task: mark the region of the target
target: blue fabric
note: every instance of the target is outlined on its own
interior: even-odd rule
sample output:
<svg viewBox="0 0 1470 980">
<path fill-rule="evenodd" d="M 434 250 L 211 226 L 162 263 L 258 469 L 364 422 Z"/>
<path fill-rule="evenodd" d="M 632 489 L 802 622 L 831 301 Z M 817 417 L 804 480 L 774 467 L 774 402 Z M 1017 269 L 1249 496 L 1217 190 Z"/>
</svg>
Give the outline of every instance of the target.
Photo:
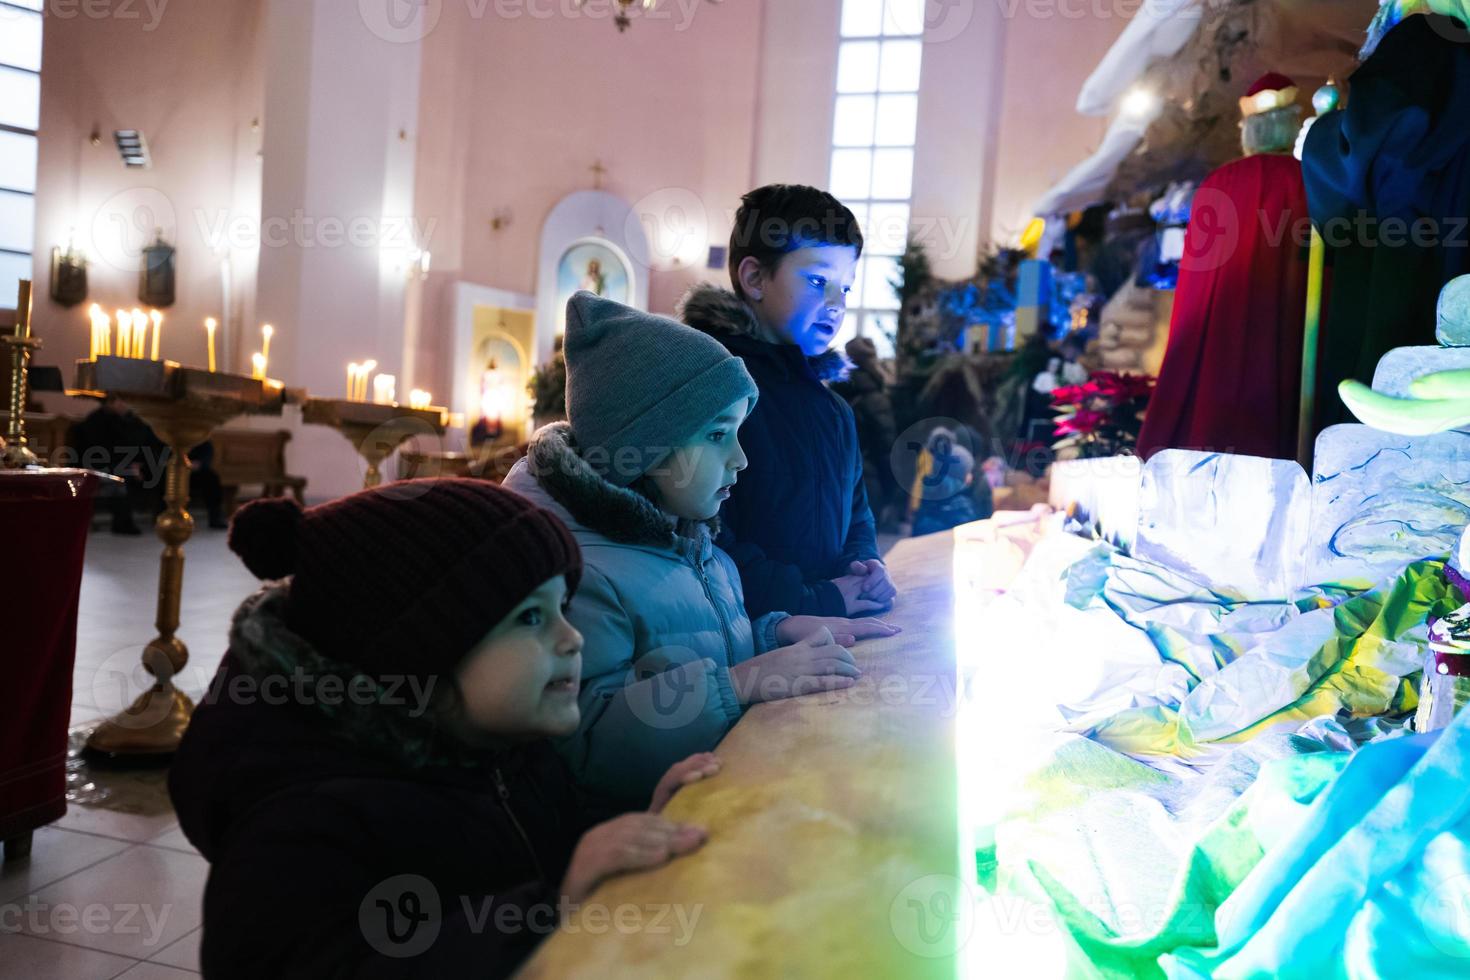
<svg viewBox="0 0 1470 980">
<path fill-rule="evenodd" d="M 1216 913 L 1217 949 L 1185 949 L 1161 961 L 1173 978 L 1278 976 L 1331 977 L 1463 976 L 1470 972 L 1470 713 L 1462 713 L 1448 729 L 1436 734 L 1384 740 L 1360 749 L 1291 835 L 1271 850 Z"/>
<path fill-rule="evenodd" d="M 846 574 L 850 561 L 878 558 L 875 524 L 865 492 L 860 449 L 852 410 L 846 402 L 825 387 L 797 346 L 773 344 L 744 335 L 714 334 L 733 353 L 742 358 L 760 390 L 759 400 L 738 434 L 749 463 L 721 512 L 722 530 L 719 542 L 735 561 L 744 584 L 747 610 L 753 618 L 778 609 L 799 615 L 844 616 L 847 610 L 838 589 L 828 580 Z"/>
</svg>

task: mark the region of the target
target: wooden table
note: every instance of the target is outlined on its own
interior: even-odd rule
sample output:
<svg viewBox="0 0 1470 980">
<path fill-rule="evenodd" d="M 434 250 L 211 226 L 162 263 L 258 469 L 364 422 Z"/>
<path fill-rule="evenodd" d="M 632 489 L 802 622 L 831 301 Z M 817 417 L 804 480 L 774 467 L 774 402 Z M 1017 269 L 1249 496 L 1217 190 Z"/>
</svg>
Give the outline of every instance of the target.
<svg viewBox="0 0 1470 980">
<path fill-rule="evenodd" d="M 903 594 L 888 619 L 905 629 L 896 638 L 859 644 L 854 651 L 865 677 L 850 690 L 761 704 L 753 707 L 718 746 L 723 772 L 678 794 L 666 812 L 670 817 L 707 826 L 710 839 L 699 852 L 654 871 L 612 879 L 538 951 L 521 974 L 529 978 L 606 977 L 955 977 L 965 938 L 951 913 L 974 877 L 974 851 L 959 827 L 955 740 L 955 656 L 952 534 L 899 542 L 886 561 Z"/>
</svg>

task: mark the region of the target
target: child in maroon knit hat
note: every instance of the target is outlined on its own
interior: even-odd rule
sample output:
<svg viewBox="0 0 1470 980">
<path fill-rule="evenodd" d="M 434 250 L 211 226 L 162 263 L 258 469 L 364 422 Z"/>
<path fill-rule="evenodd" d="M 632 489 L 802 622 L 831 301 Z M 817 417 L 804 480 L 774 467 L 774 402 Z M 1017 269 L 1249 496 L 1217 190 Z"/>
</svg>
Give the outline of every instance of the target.
<svg viewBox="0 0 1470 980">
<path fill-rule="evenodd" d="M 267 585 L 236 612 L 226 661 L 192 720 L 170 773 L 170 792 L 186 836 L 210 862 L 201 957 L 205 977 L 506 975 L 604 879 L 623 872 L 654 867 L 700 846 L 704 830 L 667 821 L 658 813 L 679 787 L 718 772 L 715 757 L 705 752 L 675 765 L 657 787 L 649 810 L 599 823 L 547 740 L 576 730 L 582 637 L 563 616 L 583 570 L 578 545 L 556 516 L 495 485 L 476 480 L 424 480 L 393 484 L 304 511 L 288 500 L 259 500 L 239 510 L 229 544 Z"/>
</svg>

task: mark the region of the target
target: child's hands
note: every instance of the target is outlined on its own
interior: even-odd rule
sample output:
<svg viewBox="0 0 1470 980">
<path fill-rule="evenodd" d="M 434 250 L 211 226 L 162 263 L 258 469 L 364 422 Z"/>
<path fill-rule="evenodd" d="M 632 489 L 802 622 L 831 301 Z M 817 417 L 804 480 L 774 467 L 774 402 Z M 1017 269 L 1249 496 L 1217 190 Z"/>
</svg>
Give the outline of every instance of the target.
<svg viewBox="0 0 1470 980">
<path fill-rule="evenodd" d="M 885 604 L 891 606 L 897 595 L 897 589 L 891 579 L 883 562 L 877 559 L 871 559 L 864 561 L 853 561 L 848 569 L 852 575 L 864 577 L 865 581 L 861 594 L 862 598 Z"/>
<path fill-rule="evenodd" d="M 862 674 L 849 651 L 835 642 L 829 629 L 823 627 L 798 642 L 752 658 L 730 669 L 732 684 L 740 701 L 747 704 L 851 687 Z"/>
<path fill-rule="evenodd" d="M 867 598 L 863 594 L 868 582 L 867 574 L 859 575 L 851 574 L 830 580 L 841 592 L 845 606 L 846 616 L 851 617 L 863 616 L 870 613 L 886 611 L 888 604 Z"/>
<path fill-rule="evenodd" d="M 601 882 L 618 874 L 659 867 L 671 859 L 697 849 L 706 840 L 706 832 L 700 827 L 673 823 L 653 813 L 631 813 L 597 825 L 583 835 L 572 856 L 561 890 L 570 903 L 578 904 L 584 901 Z"/>
<path fill-rule="evenodd" d="M 776 628 L 776 637 L 783 646 L 795 643 L 824 628 L 829 630 L 837 644 L 846 647 L 864 639 L 889 637 L 901 632 L 900 628 L 876 619 L 847 619 L 836 617 L 793 616 L 780 622 Z"/>
<path fill-rule="evenodd" d="M 650 813 L 660 813 L 679 789 L 707 777 L 714 776 L 720 771 L 721 763 L 713 753 L 705 752 L 695 754 L 673 765 L 661 779 L 654 791 L 649 809 Z"/>
</svg>

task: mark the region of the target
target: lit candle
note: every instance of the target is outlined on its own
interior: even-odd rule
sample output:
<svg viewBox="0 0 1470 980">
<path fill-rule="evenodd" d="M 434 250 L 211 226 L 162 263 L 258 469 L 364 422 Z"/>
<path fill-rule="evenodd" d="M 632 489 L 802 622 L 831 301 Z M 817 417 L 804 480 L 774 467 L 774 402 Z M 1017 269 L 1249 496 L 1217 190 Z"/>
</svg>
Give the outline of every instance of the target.
<svg viewBox="0 0 1470 980">
<path fill-rule="evenodd" d="M 380 374 L 373 379 L 373 400 L 376 404 L 391 405 L 395 403 L 396 387 L 396 376 L 387 374 Z"/>
<path fill-rule="evenodd" d="M 432 397 L 430 393 L 426 391 L 417 389 L 413 389 L 410 393 L 410 407 L 414 409 L 426 409 L 432 406 Z"/>
<path fill-rule="evenodd" d="M 216 363 L 215 332 L 217 326 L 217 321 L 211 317 L 205 319 L 205 325 L 207 334 L 208 369 L 212 374 L 217 370 Z"/>
<path fill-rule="evenodd" d="M 151 311 L 150 315 L 153 328 L 151 352 L 151 360 L 158 361 L 160 357 L 160 342 L 162 315 L 157 309 Z"/>
<path fill-rule="evenodd" d="M 346 399 L 350 401 L 354 399 L 355 391 L 355 377 L 358 365 L 355 363 L 349 362 L 346 367 L 347 374 Z"/>
<path fill-rule="evenodd" d="M 270 345 L 274 330 L 271 324 L 265 324 L 262 328 L 262 336 L 263 340 L 261 352 L 268 362 L 270 350 Z"/>
<path fill-rule="evenodd" d="M 130 338 L 130 355 L 134 358 L 143 359 L 147 332 L 148 318 L 141 309 L 135 308 L 132 312 L 131 318 L 132 326 L 132 334 Z"/>
<path fill-rule="evenodd" d="M 361 371 L 358 383 L 358 391 L 357 400 L 363 402 L 367 402 L 369 378 L 377 366 L 376 360 L 368 360 L 361 365 Z"/>
<path fill-rule="evenodd" d="M 118 309 L 116 313 L 117 337 L 117 357 L 129 357 L 127 342 L 131 326 L 131 319 L 126 310 Z"/>
<path fill-rule="evenodd" d="M 258 380 L 264 380 L 266 376 L 266 370 L 267 362 L 264 353 L 257 352 L 251 356 L 253 366 L 252 377 Z"/>
</svg>

